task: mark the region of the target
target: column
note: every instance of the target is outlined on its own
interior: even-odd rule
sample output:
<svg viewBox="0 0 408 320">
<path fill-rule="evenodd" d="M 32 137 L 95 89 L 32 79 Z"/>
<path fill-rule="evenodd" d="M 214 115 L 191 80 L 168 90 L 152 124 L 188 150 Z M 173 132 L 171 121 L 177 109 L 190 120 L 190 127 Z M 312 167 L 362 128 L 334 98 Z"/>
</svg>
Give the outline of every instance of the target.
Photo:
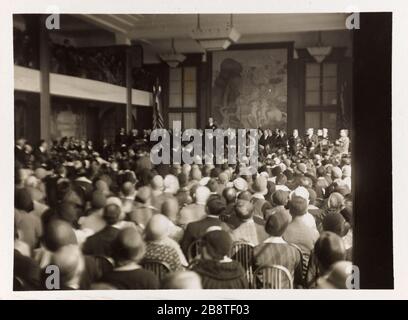
<svg viewBox="0 0 408 320">
<path fill-rule="evenodd" d="M 41 84 L 40 93 L 40 135 L 41 139 L 50 140 L 51 107 L 50 94 L 50 55 L 49 38 L 48 31 L 46 27 L 45 22 L 47 15 L 41 15 L 39 20 L 40 26 L 39 25 L 40 41 L 39 53 L 40 79 L 40 86 Z"/>
</svg>

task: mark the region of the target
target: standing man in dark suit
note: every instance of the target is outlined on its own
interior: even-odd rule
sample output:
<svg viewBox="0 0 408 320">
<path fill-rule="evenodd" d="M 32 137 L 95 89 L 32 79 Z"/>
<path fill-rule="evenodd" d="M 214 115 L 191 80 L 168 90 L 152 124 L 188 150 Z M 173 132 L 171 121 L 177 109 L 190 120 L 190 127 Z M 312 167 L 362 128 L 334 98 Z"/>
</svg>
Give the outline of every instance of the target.
<svg viewBox="0 0 408 320">
<path fill-rule="evenodd" d="M 16 142 L 14 151 L 15 153 L 15 161 L 17 161 L 23 165 L 25 161 L 25 154 L 24 147 L 26 143 L 26 139 L 24 138 L 18 138 Z"/>
<path fill-rule="evenodd" d="M 39 145 L 34 151 L 34 153 L 35 161 L 42 165 L 45 165 L 47 162 L 49 158 L 48 153 L 48 144 L 45 140 L 41 139 Z"/>
<path fill-rule="evenodd" d="M 202 219 L 198 221 L 194 222 L 188 224 L 181 243 L 181 247 L 184 253 L 187 255 L 189 246 L 195 241 L 201 239 L 206 232 L 208 228 L 215 226 L 220 228 L 226 231 L 230 230 L 228 226 L 218 218 L 223 213 L 225 209 L 225 205 L 221 198 L 214 196 L 207 202 L 206 209 L 207 215 Z"/>
<path fill-rule="evenodd" d="M 303 143 L 301 138 L 299 137 L 297 129 L 294 129 L 292 134 L 289 139 L 289 149 L 292 155 L 295 155 L 301 148 Z"/>
</svg>

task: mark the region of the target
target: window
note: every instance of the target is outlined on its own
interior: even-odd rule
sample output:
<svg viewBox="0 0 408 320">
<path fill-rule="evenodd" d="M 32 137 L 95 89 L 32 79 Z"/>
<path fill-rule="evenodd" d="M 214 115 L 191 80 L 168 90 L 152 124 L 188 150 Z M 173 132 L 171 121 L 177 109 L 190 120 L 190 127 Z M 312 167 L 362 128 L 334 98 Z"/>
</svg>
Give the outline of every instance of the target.
<svg viewBox="0 0 408 320">
<path fill-rule="evenodd" d="M 305 128 L 312 128 L 316 129 L 323 128 L 327 128 L 330 135 L 335 135 L 337 130 L 337 110 L 338 106 L 337 89 L 337 63 L 306 63 L 305 74 Z"/>
<path fill-rule="evenodd" d="M 306 86 L 305 90 L 306 96 L 306 106 L 337 106 L 337 64 L 333 63 L 306 63 Z"/>
<path fill-rule="evenodd" d="M 197 71 L 195 67 L 181 67 L 179 68 L 171 68 L 169 74 L 169 110 L 168 119 L 169 127 L 172 128 L 172 124 L 174 120 L 181 120 L 183 129 L 198 127 L 197 126 Z"/>
</svg>

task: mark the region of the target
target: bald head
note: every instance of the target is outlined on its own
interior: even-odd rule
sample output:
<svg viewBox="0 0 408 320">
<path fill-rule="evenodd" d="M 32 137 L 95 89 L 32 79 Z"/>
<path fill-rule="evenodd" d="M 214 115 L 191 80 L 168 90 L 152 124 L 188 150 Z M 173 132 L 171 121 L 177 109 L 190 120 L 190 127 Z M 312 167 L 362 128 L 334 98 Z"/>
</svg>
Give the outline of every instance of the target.
<svg viewBox="0 0 408 320">
<path fill-rule="evenodd" d="M 52 219 L 46 226 L 44 234 L 44 244 L 48 250 L 55 252 L 60 248 L 67 245 L 77 245 L 77 240 L 74 231 L 72 227 L 68 222 L 58 219 Z"/>
<path fill-rule="evenodd" d="M 135 191 L 135 189 L 134 184 L 129 181 L 127 181 L 123 183 L 121 190 L 124 196 L 126 196 L 126 197 L 134 195 Z"/>
<path fill-rule="evenodd" d="M 164 180 L 162 176 L 158 175 L 154 176 L 151 182 L 152 189 L 158 191 L 163 191 L 164 187 Z"/>
<path fill-rule="evenodd" d="M 225 199 L 228 205 L 229 204 L 235 202 L 236 198 L 236 193 L 237 195 L 236 189 L 231 187 L 230 187 L 223 189 L 223 194 L 222 194 Z"/>
<path fill-rule="evenodd" d="M 254 208 L 251 202 L 244 200 L 238 200 L 235 206 L 235 209 L 236 215 L 240 220 L 244 221 L 249 219 L 252 218 Z"/>
<path fill-rule="evenodd" d="M 145 230 L 146 238 L 146 240 L 151 241 L 159 240 L 164 238 L 168 236 L 170 231 L 170 220 L 165 216 L 161 214 L 155 214 L 157 215 L 152 216 Z"/>
</svg>

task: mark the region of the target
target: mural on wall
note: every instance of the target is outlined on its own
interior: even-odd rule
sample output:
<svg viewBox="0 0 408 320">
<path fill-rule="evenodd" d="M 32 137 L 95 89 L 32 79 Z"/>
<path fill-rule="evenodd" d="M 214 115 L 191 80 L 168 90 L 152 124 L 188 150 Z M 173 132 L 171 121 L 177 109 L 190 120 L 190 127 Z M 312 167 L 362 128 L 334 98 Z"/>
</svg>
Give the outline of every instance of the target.
<svg viewBox="0 0 408 320">
<path fill-rule="evenodd" d="M 68 105 L 63 106 L 56 106 L 52 109 L 51 134 L 52 139 L 60 139 L 63 137 L 67 137 L 86 138 L 86 116 L 84 111 L 79 108 L 75 108 Z"/>
<path fill-rule="evenodd" d="M 214 52 L 212 58 L 212 116 L 220 128 L 277 128 L 286 129 L 287 123 L 287 48 L 273 49 L 233 50 Z"/>
</svg>

